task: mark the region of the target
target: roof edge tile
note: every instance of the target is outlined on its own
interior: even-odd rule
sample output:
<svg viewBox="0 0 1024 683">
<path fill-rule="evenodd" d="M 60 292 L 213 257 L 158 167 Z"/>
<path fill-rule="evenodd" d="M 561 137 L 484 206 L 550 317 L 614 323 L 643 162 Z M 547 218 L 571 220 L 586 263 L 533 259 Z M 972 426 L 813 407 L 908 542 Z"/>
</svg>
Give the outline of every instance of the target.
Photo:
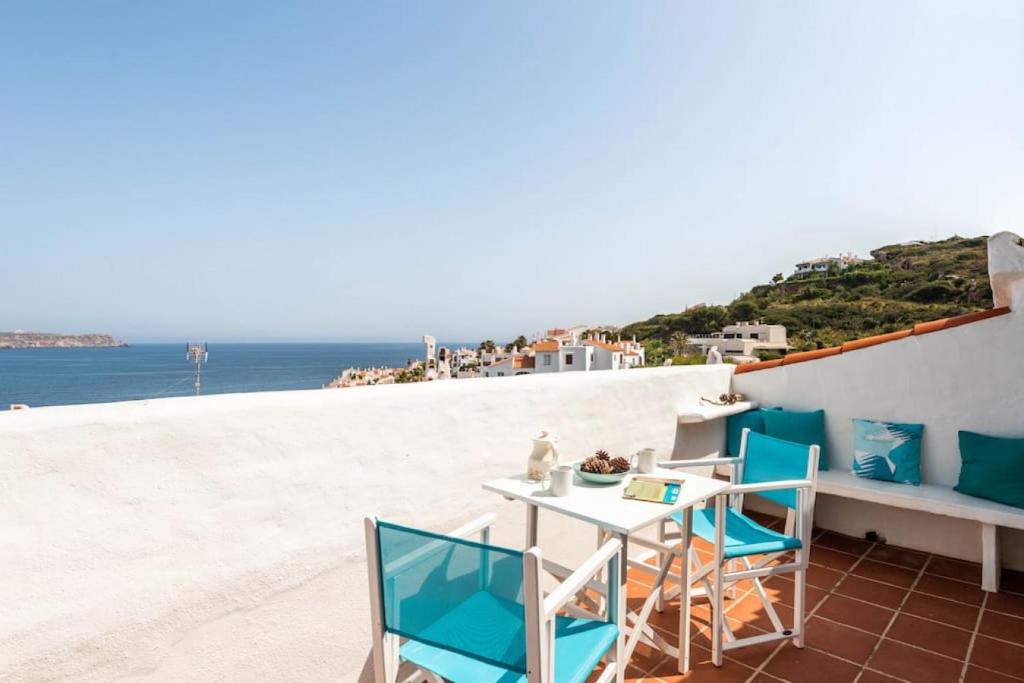
<svg viewBox="0 0 1024 683">
<path fill-rule="evenodd" d="M 874 346 L 905 338 L 912 335 L 917 336 L 945 329 L 949 329 L 1010 313 L 1010 307 L 1000 307 L 917 324 L 913 328 L 849 341 L 840 346 L 788 354 L 783 359 L 750 363 L 737 366 L 735 374 L 750 372 L 819 359 Z"/>
</svg>

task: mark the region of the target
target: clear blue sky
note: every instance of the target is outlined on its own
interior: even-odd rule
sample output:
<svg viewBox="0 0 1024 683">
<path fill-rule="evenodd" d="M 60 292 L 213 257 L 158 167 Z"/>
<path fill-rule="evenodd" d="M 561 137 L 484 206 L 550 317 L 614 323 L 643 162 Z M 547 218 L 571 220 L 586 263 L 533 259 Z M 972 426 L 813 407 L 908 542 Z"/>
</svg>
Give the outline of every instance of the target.
<svg viewBox="0 0 1024 683">
<path fill-rule="evenodd" d="M 0 9 L 0 329 L 111 332 L 132 340 L 204 337 L 212 339 L 413 340 L 426 331 L 445 339 L 509 338 L 563 323 L 624 323 L 700 301 L 723 302 L 802 258 L 905 241 L 1024 228 L 1024 2 L 643 2 L 41 2 L 5 2 Z"/>
</svg>

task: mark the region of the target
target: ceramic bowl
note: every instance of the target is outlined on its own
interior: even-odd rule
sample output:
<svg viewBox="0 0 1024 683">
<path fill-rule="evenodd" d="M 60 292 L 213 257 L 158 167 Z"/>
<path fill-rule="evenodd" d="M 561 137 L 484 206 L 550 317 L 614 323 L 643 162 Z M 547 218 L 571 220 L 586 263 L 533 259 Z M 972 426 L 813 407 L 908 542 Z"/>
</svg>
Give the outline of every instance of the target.
<svg viewBox="0 0 1024 683">
<path fill-rule="evenodd" d="M 621 482 L 625 476 L 631 473 L 632 469 L 625 472 L 612 474 L 601 474 L 584 472 L 580 469 L 584 461 L 576 461 L 572 466 L 577 476 L 583 480 L 591 483 L 604 484 L 615 484 Z"/>
</svg>

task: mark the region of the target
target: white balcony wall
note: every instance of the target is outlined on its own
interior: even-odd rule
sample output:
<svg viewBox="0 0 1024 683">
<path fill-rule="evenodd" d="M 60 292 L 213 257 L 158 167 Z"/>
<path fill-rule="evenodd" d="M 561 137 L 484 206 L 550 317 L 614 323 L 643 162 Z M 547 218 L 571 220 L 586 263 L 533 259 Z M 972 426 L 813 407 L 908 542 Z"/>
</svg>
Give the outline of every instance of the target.
<svg viewBox="0 0 1024 683">
<path fill-rule="evenodd" d="M 732 387 L 763 405 L 805 410 L 821 408 L 825 409 L 830 468 L 850 471 L 853 454 L 852 418 L 860 418 L 925 424 L 922 441 L 922 477 L 925 482 L 953 486 L 958 482 L 960 466 L 957 432 L 962 429 L 1001 436 L 1024 436 L 1020 404 L 1024 383 L 1024 313 L 1014 313 L 812 361 L 736 375 Z M 819 495 L 816 508 L 817 525 L 857 536 L 876 529 L 892 544 L 978 561 L 982 555 L 978 523 Z M 1024 533 L 1001 529 L 1003 565 L 1024 569 Z"/>
<path fill-rule="evenodd" d="M 500 513 L 495 541 L 521 547 L 524 509 L 480 490 L 482 481 L 524 469 L 532 434 L 543 427 L 559 436 L 564 459 L 577 459 L 601 447 L 622 455 L 649 446 L 675 456 L 714 453 L 724 440 L 721 423 L 677 433 L 677 412 L 728 389 L 732 367 L 714 366 L 518 377 L 497 381 L 451 381 L 428 384 L 167 399 L 103 405 L 44 408 L 0 414 L 0 680 L 146 680 L 349 681 L 367 678 L 368 623 L 362 515 L 375 512 L 387 519 L 444 531 L 489 510 Z M 541 514 L 541 546 L 558 560 L 574 563 L 596 542 L 594 529 Z"/>
</svg>

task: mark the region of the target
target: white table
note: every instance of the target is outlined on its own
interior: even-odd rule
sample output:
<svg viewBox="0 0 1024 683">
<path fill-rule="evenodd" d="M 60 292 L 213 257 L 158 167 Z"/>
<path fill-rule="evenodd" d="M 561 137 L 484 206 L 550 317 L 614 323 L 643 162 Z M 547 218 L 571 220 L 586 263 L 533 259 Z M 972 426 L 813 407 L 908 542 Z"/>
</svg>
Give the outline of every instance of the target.
<svg viewBox="0 0 1024 683">
<path fill-rule="evenodd" d="M 628 662 L 640 638 L 679 660 L 680 671 L 686 671 L 689 646 L 681 641 L 678 647 L 670 645 L 647 624 L 652 608 L 660 606 L 664 583 L 675 557 L 689 557 L 693 507 L 726 490 L 729 482 L 680 471 L 657 468 L 651 475 L 683 481 L 678 501 L 673 505 L 623 499 L 621 494 L 633 475 L 627 475 L 621 483 L 612 485 L 589 484 L 576 477 L 571 495 L 563 497 L 552 496 L 546 484 L 529 481 L 525 474 L 493 480 L 484 484 L 484 489 L 527 504 L 526 547 L 537 545 L 538 511 L 542 508 L 595 525 L 598 529 L 599 544 L 610 533 L 621 541 L 620 569 L 620 586 L 617 592 L 619 613 L 633 620 L 625 647 L 624 661 Z M 630 543 L 657 551 L 660 562 L 652 589 L 639 612 L 626 614 L 627 577 L 629 564 L 628 551 Z M 636 533 L 661 521 L 677 512 L 682 512 L 683 522 L 681 526 L 682 548 L 674 549 L 662 543 L 637 537 Z M 545 570 L 563 579 L 572 571 L 553 562 L 544 561 Z"/>
</svg>

